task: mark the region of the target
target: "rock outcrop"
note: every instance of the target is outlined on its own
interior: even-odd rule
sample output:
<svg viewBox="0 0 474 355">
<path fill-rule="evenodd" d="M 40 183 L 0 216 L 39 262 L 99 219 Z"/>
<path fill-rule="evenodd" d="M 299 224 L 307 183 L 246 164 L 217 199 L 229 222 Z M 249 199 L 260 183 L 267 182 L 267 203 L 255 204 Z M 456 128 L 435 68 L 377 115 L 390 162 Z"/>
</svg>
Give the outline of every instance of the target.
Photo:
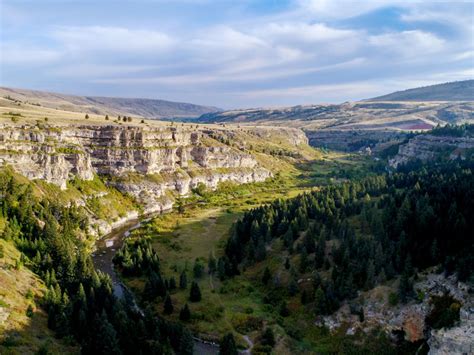
<svg viewBox="0 0 474 355">
<path fill-rule="evenodd" d="M 30 179 L 42 179 L 66 189 L 68 180 L 75 177 L 85 180 L 92 180 L 95 174 L 103 175 L 120 190 L 131 194 L 145 205 L 144 212 L 160 211 L 171 207 L 173 198 L 169 196 L 170 191 L 184 196 L 201 183 L 212 189 L 217 187 L 219 182 L 228 181 L 243 183 L 262 181 L 272 175 L 269 171 L 260 167 L 255 159 L 246 152 L 222 143 L 212 138 L 212 130 L 193 130 L 188 127 L 156 127 L 87 125 L 62 127 L 36 126 L 28 126 L 16 127 L 5 125 L 0 128 L 0 164 L 10 166 L 16 171 Z"/>
<path fill-rule="evenodd" d="M 318 318 L 315 324 L 327 326 L 332 332 L 345 324 L 351 324 L 347 331 L 349 335 L 354 334 L 358 328 L 367 333 L 372 329 L 379 327 L 396 337 L 402 336 L 407 341 L 414 342 L 425 339 L 428 343 L 431 355 L 464 354 L 473 354 L 474 348 L 474 298 L 468 285 L 457 281 L 454 275 L 447 277 L 442 274 L 428 273 L 420 276 L 420 280 L 413 285 L 419 295 L 424 295 L 417 301 L 412 301 L 406 304 L 400 304 L 392 306 L 388 304 L 387 297 L 389 293 L 393 292 L 393 289 L 387 286 L 379 286 L 360 295 L 360 303 L 355 302 L 359 310 L 361 306 L 364 313 L 363 322 L 351 309 L 349 303 L 344 304 L 339 310 L 332 315 Z M 426 323 L 426 317 L 431 311 L 433 306 L 430 301 L 431 296 L 440 296 L 448 294 L 461 303 L 460 314 L 460 320 L 452 327 L 448 329 L 431 329 Z"/>
<path fill-rule="evenodd" d="M 440 136 L 425 134 L 415 136 L 405 144 L 400 146 L 398 154 L 394 158 L 389 161 L 389 165 L 394 168 L 404 164 L 412 160 L 418 159 L 422 161 L 426 161 L 441 157 L 452 159 L 464 159 L 467 154 L 472 154 L 472 150 L 474 149 L 474 138 L 470 137 L 462 137 Z"/>
</svg>

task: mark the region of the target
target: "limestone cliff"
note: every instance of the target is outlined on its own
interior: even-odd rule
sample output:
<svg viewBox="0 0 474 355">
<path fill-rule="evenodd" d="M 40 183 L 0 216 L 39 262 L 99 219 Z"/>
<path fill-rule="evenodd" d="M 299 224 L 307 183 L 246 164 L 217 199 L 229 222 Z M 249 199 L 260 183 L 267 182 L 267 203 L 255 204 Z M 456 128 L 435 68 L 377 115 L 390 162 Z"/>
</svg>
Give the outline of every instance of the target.
<svg viewBox="0 0 474 355">
<path fill-rule="evenodd" d="M 439 157 L 443 157 L 451 159 L 459 158 L 464 159 L 467 154 L 472 154 L 474 147 L 474 138 L 470 137 L 462 137 L 440 136 L 425 134 L 415 136 L 405 144 L 400 146 L 398 154 L 394 158 L 389 161 L 389 165 L 394 168 L 404 164 L 412 160 L 418 159 L 424 161 L 432 160 Z"/>
<path fill-rule="evenodd" d="M 160 211 L 171 207 L 173 198 L 168 193 L 186 194 L 201 183 L 215 189 L 220 181 L 232 181 L 239 183 L 262 181 L 271 176 L 270 171 L 262 168 L 252 156 L 244 151 L 222 143 L 212 138 L 213 131 L 169 126 L 152 127 L 105 125 L 85 125 L 56 127 L 46 126 L 18 126 L 2 125 L 0 129 L 0 164 L 10 166 L 16 171 L 30 179 L 42 179 L 66 189 L 68 180 L 75 177 L 85 180 L 92 180 L 95 174 L 103 176 L 120 190 L 131 194 L 144 205 L 144 212 Z"/>
</svg>

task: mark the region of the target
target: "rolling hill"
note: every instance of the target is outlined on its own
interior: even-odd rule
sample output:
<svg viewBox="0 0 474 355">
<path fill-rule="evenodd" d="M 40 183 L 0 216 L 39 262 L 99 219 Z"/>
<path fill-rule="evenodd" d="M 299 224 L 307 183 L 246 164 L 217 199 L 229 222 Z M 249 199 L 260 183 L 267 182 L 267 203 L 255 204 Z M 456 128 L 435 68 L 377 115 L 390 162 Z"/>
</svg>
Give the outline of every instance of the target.
<svg viewBox="0 0 474 355">
<path fill-rule="evenodd" d="M 172 118 L 197 117 L 205 113 L 220 111 L 215 107 L 203 106 L 194 104 L 153 99 L 131 98 L 100 97 L 90 96 L 78 96 L 22 89 L 17 89 L 0 87 L 0 97 L 7 97 L 44 107 L 68 111 L 102 115 L 128 115 L 145 117 L 150 118 Z"/>
<path fill-rule="evenodd" d="M 413 130 L 428 129 L 437 125 L 466 123 L 474 121 L 474 80 L 462 81 L 412 89 L 358 102 L 348 102 L 340 104 L 321 104 L 276 108 L 241 109 L 219 112 L 212 112 L 204 114 L 198 118 L 196 122 L 209 123 L 237 122 L 241 124 L 252 123 L 281 126 L 290 126 L 309 130 L 322 129 L 339 130 Z"/>
<path fill-rule="evenodd" d="M 466 81 L 461 81 L 445 83 L 399 91 L 385 95 L 370 99 L 367 101 L 474 101 L 474 80 L 464 80 Z"/>
</svg>

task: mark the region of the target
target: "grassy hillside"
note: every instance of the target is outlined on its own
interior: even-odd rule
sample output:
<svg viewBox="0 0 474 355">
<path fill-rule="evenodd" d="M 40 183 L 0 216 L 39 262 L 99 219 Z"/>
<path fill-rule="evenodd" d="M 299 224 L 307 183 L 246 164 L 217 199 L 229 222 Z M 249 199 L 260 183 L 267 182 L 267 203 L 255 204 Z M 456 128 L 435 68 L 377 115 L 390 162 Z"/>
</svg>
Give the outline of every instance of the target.
<svg viewBox="0 0 474 355">
<path fill-rule="evenodd" d="M 218 111 L 217 107 L 203 106 L 187 103 L 176 102 L 154 99 L 128 98 L 81 96 L 68 95 L 41 91 L 7 88 L 0 88 L 0 96 L 4 98 L 8 98 L 30 103 L 39 106 L 60 110 L 102 115 L 127 115 L 155 118 L 190 117 L 196 117 L 204 113 Z"/>
<path fill-rule="evenodd" d="M 28 267 L 21 262 L 21 253 L 14 247 L 12 242 L 0 239 L 0 354 L 30 354 L 46 348 L 51 354 L 72 354 L 79 353 L 79 349 L 55 338 L 53 332 L 47 328 L 47 315 L 40 306 L 42 298 L 46 291 L 46 286 Z"/>
<path fill-rule="evenodd" d="M 400 91 L 377 97 L 369 100 L 370 101 L 474 101 L 474 80 L 464 80 L 466 81 L 461 81 L 445 83 Z"/>
</svg>

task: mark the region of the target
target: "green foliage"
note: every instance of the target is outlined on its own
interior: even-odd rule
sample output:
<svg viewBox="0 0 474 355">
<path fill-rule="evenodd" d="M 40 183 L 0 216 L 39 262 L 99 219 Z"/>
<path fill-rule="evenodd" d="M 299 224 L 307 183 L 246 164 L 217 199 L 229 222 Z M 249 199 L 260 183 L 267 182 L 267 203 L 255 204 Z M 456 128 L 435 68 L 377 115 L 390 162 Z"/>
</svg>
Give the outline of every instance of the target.
<svg viewBox="0 0 474 355">
<path fill-rule="evenodd" d="M 185 271 L 182 271 L 181 275 L 180 273 L 179 283 L 180 289 L 186 289 L 187 287 L 187 276 Z"/>
<path fill-rule="evenodd" d="M 430 302 L 433 308 L 426 318 L 426 321 L 429 326 L 435 329 L 448 328 L 454 326 L 456 322 L 460 320 L 460 313 L 461 303 L 457 300 L 453 298 L 450 294 L 445 294 L 441 296 L 431 296 Z"/>
<path fill-rule="evenodd" d="M 438 136 L 461 137 L 465 136 L 468 137 L 474 137 L 474 124 L 466 124 L 468 123 L 462 125 L 448 124 L 442 127 L 439 125 L 430 131 L 427 132 L 427 134 Z"/>
<path fill-rule="evenodd" d="M 114 264 L 116 265 L 125 276 L 138 276 L 143 274 L 152 272 L 159 273 L 160 271 L 160 261 L 158 255 L 154 249 L 152 248 L 150 239 L 146 238 L 141 238 L 132 241 L 127 239 L 121 249 L 116 254 L 113 259 Z"/>
<path fill-rule="evenodd" d="M 168 315 L 172 314 L 174 309 L 171 298 L 169 294 L 167 294 L 164 303 L 164 311 L 163 309 L 164 314 Z"/>
<path fill-rule="evenodd" d="M 400 275 L 398 299 L 403 302 L 415 296 L 413 285 L 416 270 L 442 263 L 447 272 L 457 272 L 460 279 L 468 279 L 473 272 L 472 256 L 473 247 L 469 237 L 472 233 L 472 228 L 467 221 L 474 220 L 474 161 L 467 160 L 453 163 L 436 163 L 431 165 L 406 168 L 390 175 L 371 176 L 362 180 L 333 185 L 286 200 L 278 200 L 247 212 L 236 222 L 225 247 L 225 255 L 218 260 L 218 267 L 227 278 L 240 274 L 244 267 L 266 261 L 266 254 L 259 251 L 282 245 L 282 252 L 299 253 L 298 271 L 299 276 L 321 270 L 327 270 L 329 275 L 314 287 L 315 298 L 311 303 L 317 314 L 329 314 L 336 310 L 342 300 L 354 298 L 358 290 L 371 289 L 378 283 Z M 293 296 L 296 291 L 293 275 L 287 282 L 289 296 Z M 326 241 L 331 241 L 331 253 L 326 253 Z M 263 283 L 268 282 L 268 272 L 264 269 Z M 278 285 L 272 285 L 277 291 Z"/>
<path fill-rule="evenodd" d="M 399 303 L 400 299 L 398 293 L 392 292 L 390 292 L 388 298 L 389 303 L 391 306 L 395 306 Z"/>
<path fill-rule="evenodd" d="M 234 337 L 232 333 L 227 333 L 222 339 L 220 343 L 220 347 L 219 354 L 224 355 L 237 355 L 238 353 Z"/>
<path fill-rule="evenodd" d="M 185 321 L 185 322 L 190 320 L 191 318 L 191 313 L 187 303 L 186 303 L 180 311 L 179 318 L 180 320 Z"/>
<path fill-rule="evenodd" d="M 31 306 L 33 305 L 29 305 L 26 311 L 26 315 L 30 318 L 33 317 L 34 311 L 33 307 Z"/>
<path fill-rule="evenodd" d="M 267 327 L 263 333 L 261 337 L 261 344 L 264 345 L 268 346 L 272 348 L 275 346 L 275 337 L 272 328 L 268 327 Z"/>
<path fill-rule="evenodd" d="M 201 291 L 197 282 L 193 281 L 190 289 L 190 293 L 189 300 L 192 302 L 197 302 L 201 301 Z"/>
<path fill-rule="evenodd" d="M 265 285 L 267 285 L 272 276 L 269 268 L 267 267 L 266 267 L 263 274 L 262 279 L 262 283 Z"/>
<path fill-rule="evenodd" d="M 87 229 L 87 220 L 82 209 L 74 206 L 65 208 L 56 201 L 38 198 L 34 193 L 31 185 L 19 183 L 9 171 L 2 171 L 0 175 L 0 212 L 3 228 L 2 238 L 12 241 L 22 253 L 17 266 L 31 267 L 33 271 L 42 277 L 48 289 L 41 303 L 48 316 L 48 327 L 55 332 L 56 337 L 80 344 L 83 353 L 120 354 L 179 352 L 180 341 L 183 334 L 182 329 L 163 320 L 157 320 L 155 315 L 146 310 L 144 316 L 137 314 L 136 306 L 127 300 L 121 301 L 114 296 L 110 277 L 95 271 L 83 238 L 83 231 Z M 158 259 L 145 240 L 132 245 L 136 248 L 132 251 L 128 243 L 124 246 L 123 255 L 127 249 L 134 268 L 126 268 L 130 271 L 141 272 L 144 268 L 152 270 L 149 274 L 158 269 Z M 125 254 L 116 259 L 120 266 L 127 265 Z M 29 305 L 27 312 L 27 316 L 33 316 L 33 306 Z M 27 291 L 28 298 L 33 296 Z"/>
</svg>

